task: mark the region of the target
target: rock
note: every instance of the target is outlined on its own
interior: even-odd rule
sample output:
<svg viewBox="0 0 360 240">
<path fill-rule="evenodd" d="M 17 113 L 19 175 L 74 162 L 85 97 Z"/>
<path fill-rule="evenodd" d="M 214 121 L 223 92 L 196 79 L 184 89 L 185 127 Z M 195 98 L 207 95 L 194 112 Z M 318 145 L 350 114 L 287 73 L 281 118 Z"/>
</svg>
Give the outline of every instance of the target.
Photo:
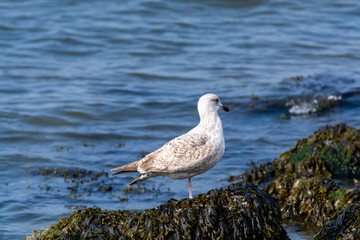
<svg viewBox="0 0 360 240">
<path fill-rule="evenodd" d="M 354 189 L 356 186 L 356 180 L 360 175 L 360 130 L 353 128 L 343 123 L 332 126 L 326 126 L 321 128 L 312 135 L 297 142 L 294 147 L 271 162 L 265 163 L 253 168 L 243 174 L 236 176 L 230 176 L 229 181 L 239 180 L 239 181 L 258 186 L 261 184 L 265 185 L 263 191 L 267 192 L 273 196 L 277 201 L 280 207 L 283 219 L 288 223 L 303 227 L 302 229 L 310 228 L 317 231 L 329 221 L 333 220 L 341 214 L 343 210 L 355 202 L 360 200 L 360 194 L 359 190 L 343 188 L 339 187 L 332 178 L 352 180 Z M 352 184 L 348 180 L 347 183 Z"/>
<path fill-rule="evenodd" d="M 245 184 L 236 183 L 227 187 L 210 191 L 206 194 L 201 194 L 193 199 L 170 200 L 166 203 L 155 208 L 145 210 L 141 212 L 121 211 L 109 211 L 98 208 L 91 208 L 77 211 L 65 219 L 63 218 L 56 224 L 49 227 L 42 231 L 36 231 L 28 239 L 54 239 L 58 238 L 67 239 L 82 239 L 87 238 L 108 239 L 222 239 L 289 239 L 285 231 L 280 224 L 280 213 L 277 203 L 266 193 L 253 186 Z"/>
<path fill-rule="evenodd" d="M 342 240 L 347 240 L 360 239 L 360 205 L 359 203 L 353 204 L 348 207 L 334 220 L 327 223 L 314 237 L 314 239 L 319 240 L 329 240 L 333 239 Z"/>
<path fill-rule="evenodd" d="M 326 126 L 321 128 L 312 135 L 305 139 L 298 141 L 293 148 L 279 156 L 279 159 L 276 159 L 271 162 L 265 163 L 253 168 L 243 174 L 236 176 L 229 176 L 228 181 L 232 182 L 238 180 L 258 186 L 259 184 L 268 182 L 288 173 L 296 173 L 298 177 L 305 176 L 318 176 L 340 178 L 346 178 L 350 179 L 360 177 L 360 130 L 351 127 L 343 123 L 332 126 Z"/>
<path fill-rule="evenodd" d="M 307 138 L 297 142 L 294 148 L 279 156 L 279 160 L 283 160 L 296 166 L 305 159 L 312 158 L 317 159 L 321 159 L 324 163 L 321 169 L 326 169 L 334 178 L 339 177 L 352 178 L 360 175 L 360 130 L 350 127 L 344 123 L 333 126 L 326 126 L 321 128 L 312 135 Z"/>
<path fill-rule="evenodd" d="M 360 190 L 340 188 L 333 179 L 317 177 L 305 177 L 297 178 L 295 174 L 288 174 L 283 177 L 281 177 L 265 186 L 263 190 L 271 194 L 277 201 L 281 210 L 283 219 L 287 222 L 295 223 L 296 225 L 312 229 L 321 227 L 330 220 L 337 216 L 347 207 L 351 204 L 360 201 Z"/>
</svg>

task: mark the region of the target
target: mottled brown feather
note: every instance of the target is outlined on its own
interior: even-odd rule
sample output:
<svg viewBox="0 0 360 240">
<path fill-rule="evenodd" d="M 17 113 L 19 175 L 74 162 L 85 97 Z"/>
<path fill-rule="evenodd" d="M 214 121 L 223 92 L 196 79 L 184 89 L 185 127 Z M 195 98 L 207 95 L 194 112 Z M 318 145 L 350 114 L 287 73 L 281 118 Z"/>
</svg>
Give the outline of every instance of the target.
<svg viewBox="0 0 360 240">
<path fill-rule="evenodd" d="M 110 170 L 112 171 L 120 171 L 111 175 L 116 175 L 124 173 L 133 172 L 137 172 L 137 169 L 139 161 L 137 161 L 121 166 L 120 166 L 116 168 Z"/>
<path fill-rule="evenodd" d="M 141 179 L 141 177 L 144 175 L 142 174 L 140 175 L 133 180 L 133 181 L 128 184 L 129 187 L 133 185 L 134 184 L 138 183 Z"/>
<path fill-rule="evenodd" d="M 138 166 L 141 172 L 168 172 L 170 167 L 174 171 L 176 171 L 176 168 L 182 168 L 184 163 L 194 158 L 194 155 L 197 155 L 197 160 L 200 161 L 205 158 L 206 158 L 209 152 L 210 145 L 208 146 L 206 145 L 208 137 L 202 134 L 186 134 L 178 137 L 169 142 L 159 149 L 154 152 L 147 155 L 139 162 Z M 192 162 L 189 166 L 192 164 L 196 164 L 196 162 Z"/>
</svg>

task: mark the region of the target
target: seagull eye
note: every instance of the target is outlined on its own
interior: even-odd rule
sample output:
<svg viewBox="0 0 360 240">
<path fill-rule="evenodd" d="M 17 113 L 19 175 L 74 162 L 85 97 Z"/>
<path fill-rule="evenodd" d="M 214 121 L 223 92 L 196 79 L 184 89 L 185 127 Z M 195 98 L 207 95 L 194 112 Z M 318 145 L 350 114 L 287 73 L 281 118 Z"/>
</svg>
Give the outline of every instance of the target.
<svg viewBox="0 0 360 240">
<path fill-rule="evenodd" d="M 219 99 L 215 99 L 212 101 L 214 101 L 218 104 L 219 103 Z"/>
</svg>

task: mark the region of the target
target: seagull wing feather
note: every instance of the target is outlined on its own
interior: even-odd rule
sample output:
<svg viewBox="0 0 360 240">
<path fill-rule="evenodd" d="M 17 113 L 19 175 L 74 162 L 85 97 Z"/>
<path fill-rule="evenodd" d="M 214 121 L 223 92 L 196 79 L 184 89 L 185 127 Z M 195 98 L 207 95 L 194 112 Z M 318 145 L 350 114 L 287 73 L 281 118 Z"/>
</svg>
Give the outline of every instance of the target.
<svg viewBox="0 0 360 240">
<path fill-rule="evenodd" d="M 190 133 L 179 136 L 167 143 L 159 149 L 149 154 L 142 159 L 139 164 L 139 171 L 144 173 L 147 172 L 170 172 L 186 171 L 186 169 L 192 168 L 200 162 L 201 162 L 210 156 L 212 151 L 212 146 L 208 142 L 208 138 L 206 134 Z"/>
</svg>

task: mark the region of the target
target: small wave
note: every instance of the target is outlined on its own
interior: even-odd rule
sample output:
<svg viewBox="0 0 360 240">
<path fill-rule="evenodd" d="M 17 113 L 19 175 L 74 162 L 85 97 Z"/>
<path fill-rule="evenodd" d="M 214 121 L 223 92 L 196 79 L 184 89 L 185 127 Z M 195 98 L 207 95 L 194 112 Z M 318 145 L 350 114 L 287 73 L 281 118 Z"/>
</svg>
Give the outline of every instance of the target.
<svg viewBox="0 0 360 240">
<path fill-rule="evenodd" d="M 323 75 L 309 76 L 305 77 L 301 75 L 282 80 L 276 90 L 279 96 L 283 95 L 283 100 L 279 100 L 280 104 L 279 105 L 288 109 L 288 112 L 292 115 L 303 115 L 326 111 L 328 109 L 346 101 L 349 95 L 354 92 L 354 89 L 357 89 L 357 81 L 352 78 L 344 76 L 327 76 Z"/>
<path fill-rule="evenodd" d="M 290 113 L 293 114 L 297 115 L 298 114 L 307 114 L 312 113 L 317 111 L 317 109 L 315 105 L 310 103 L 300 103 L 302 104 L 292 106 L 289 110 Z"/>
<path fill-rule="evenodd" d="M 1 26 L 0 24 L 0 31 L 14 31 L 18 30 L 18 29 L 14 27 L 8 26 L 2 24 Z"/>
<path fill-rule="evenodd" d="M 330 95 L 323 98 L 316 98 L 311 101 L 309 101 L 301 99 L 293 99 L 284 104 L 286 107 L 290 107 L 289 112 L 291 114 L 296 115 L 309 114 L 317 112 L 329 107 L 336 105 L 342 98 L 341 96 L 331 95 Z"/>
<path fill-rule="evenodd" d="M 100 52 L 99 50 L 91 50 L 93 51 L 87 50 L 66 50 L 52 49 L 48 49 L 47 51 L 54 54 L 59 55 L 76 56 L 90 56 L 96 54 Z"/>
<path fill-rule="evenodd" d="M 244 99 L 232 103 L 234 111 L 241 111 L 248 112 L 246 111 L 257 112 L 277 112 L 286 110 L 291 115 L 304 115 L 322 112 L 326 111 L 330 108 L 339 105 L 340 103 L 344 103 L 345 97 L 341 94 L 332 94 L 322 97 L 312 95 L 296 96 L 285 96 L 281 97 L 273 96 L 258 96 L 253 94 L 253 95 L 249 97 L 251 101 Z"/>
<path fill-rule="evenodd" d="M 50 127 L 69 126 L 77 126 L 81 124 L 78 122 L 74 122 L 64 119 L 60 117 L 51 116 L 45 115 L 39 115 L 37 116 L 24 116 L 22 120 L 25 123 L 30 124 L 34 126 Z"/>
</svg>

